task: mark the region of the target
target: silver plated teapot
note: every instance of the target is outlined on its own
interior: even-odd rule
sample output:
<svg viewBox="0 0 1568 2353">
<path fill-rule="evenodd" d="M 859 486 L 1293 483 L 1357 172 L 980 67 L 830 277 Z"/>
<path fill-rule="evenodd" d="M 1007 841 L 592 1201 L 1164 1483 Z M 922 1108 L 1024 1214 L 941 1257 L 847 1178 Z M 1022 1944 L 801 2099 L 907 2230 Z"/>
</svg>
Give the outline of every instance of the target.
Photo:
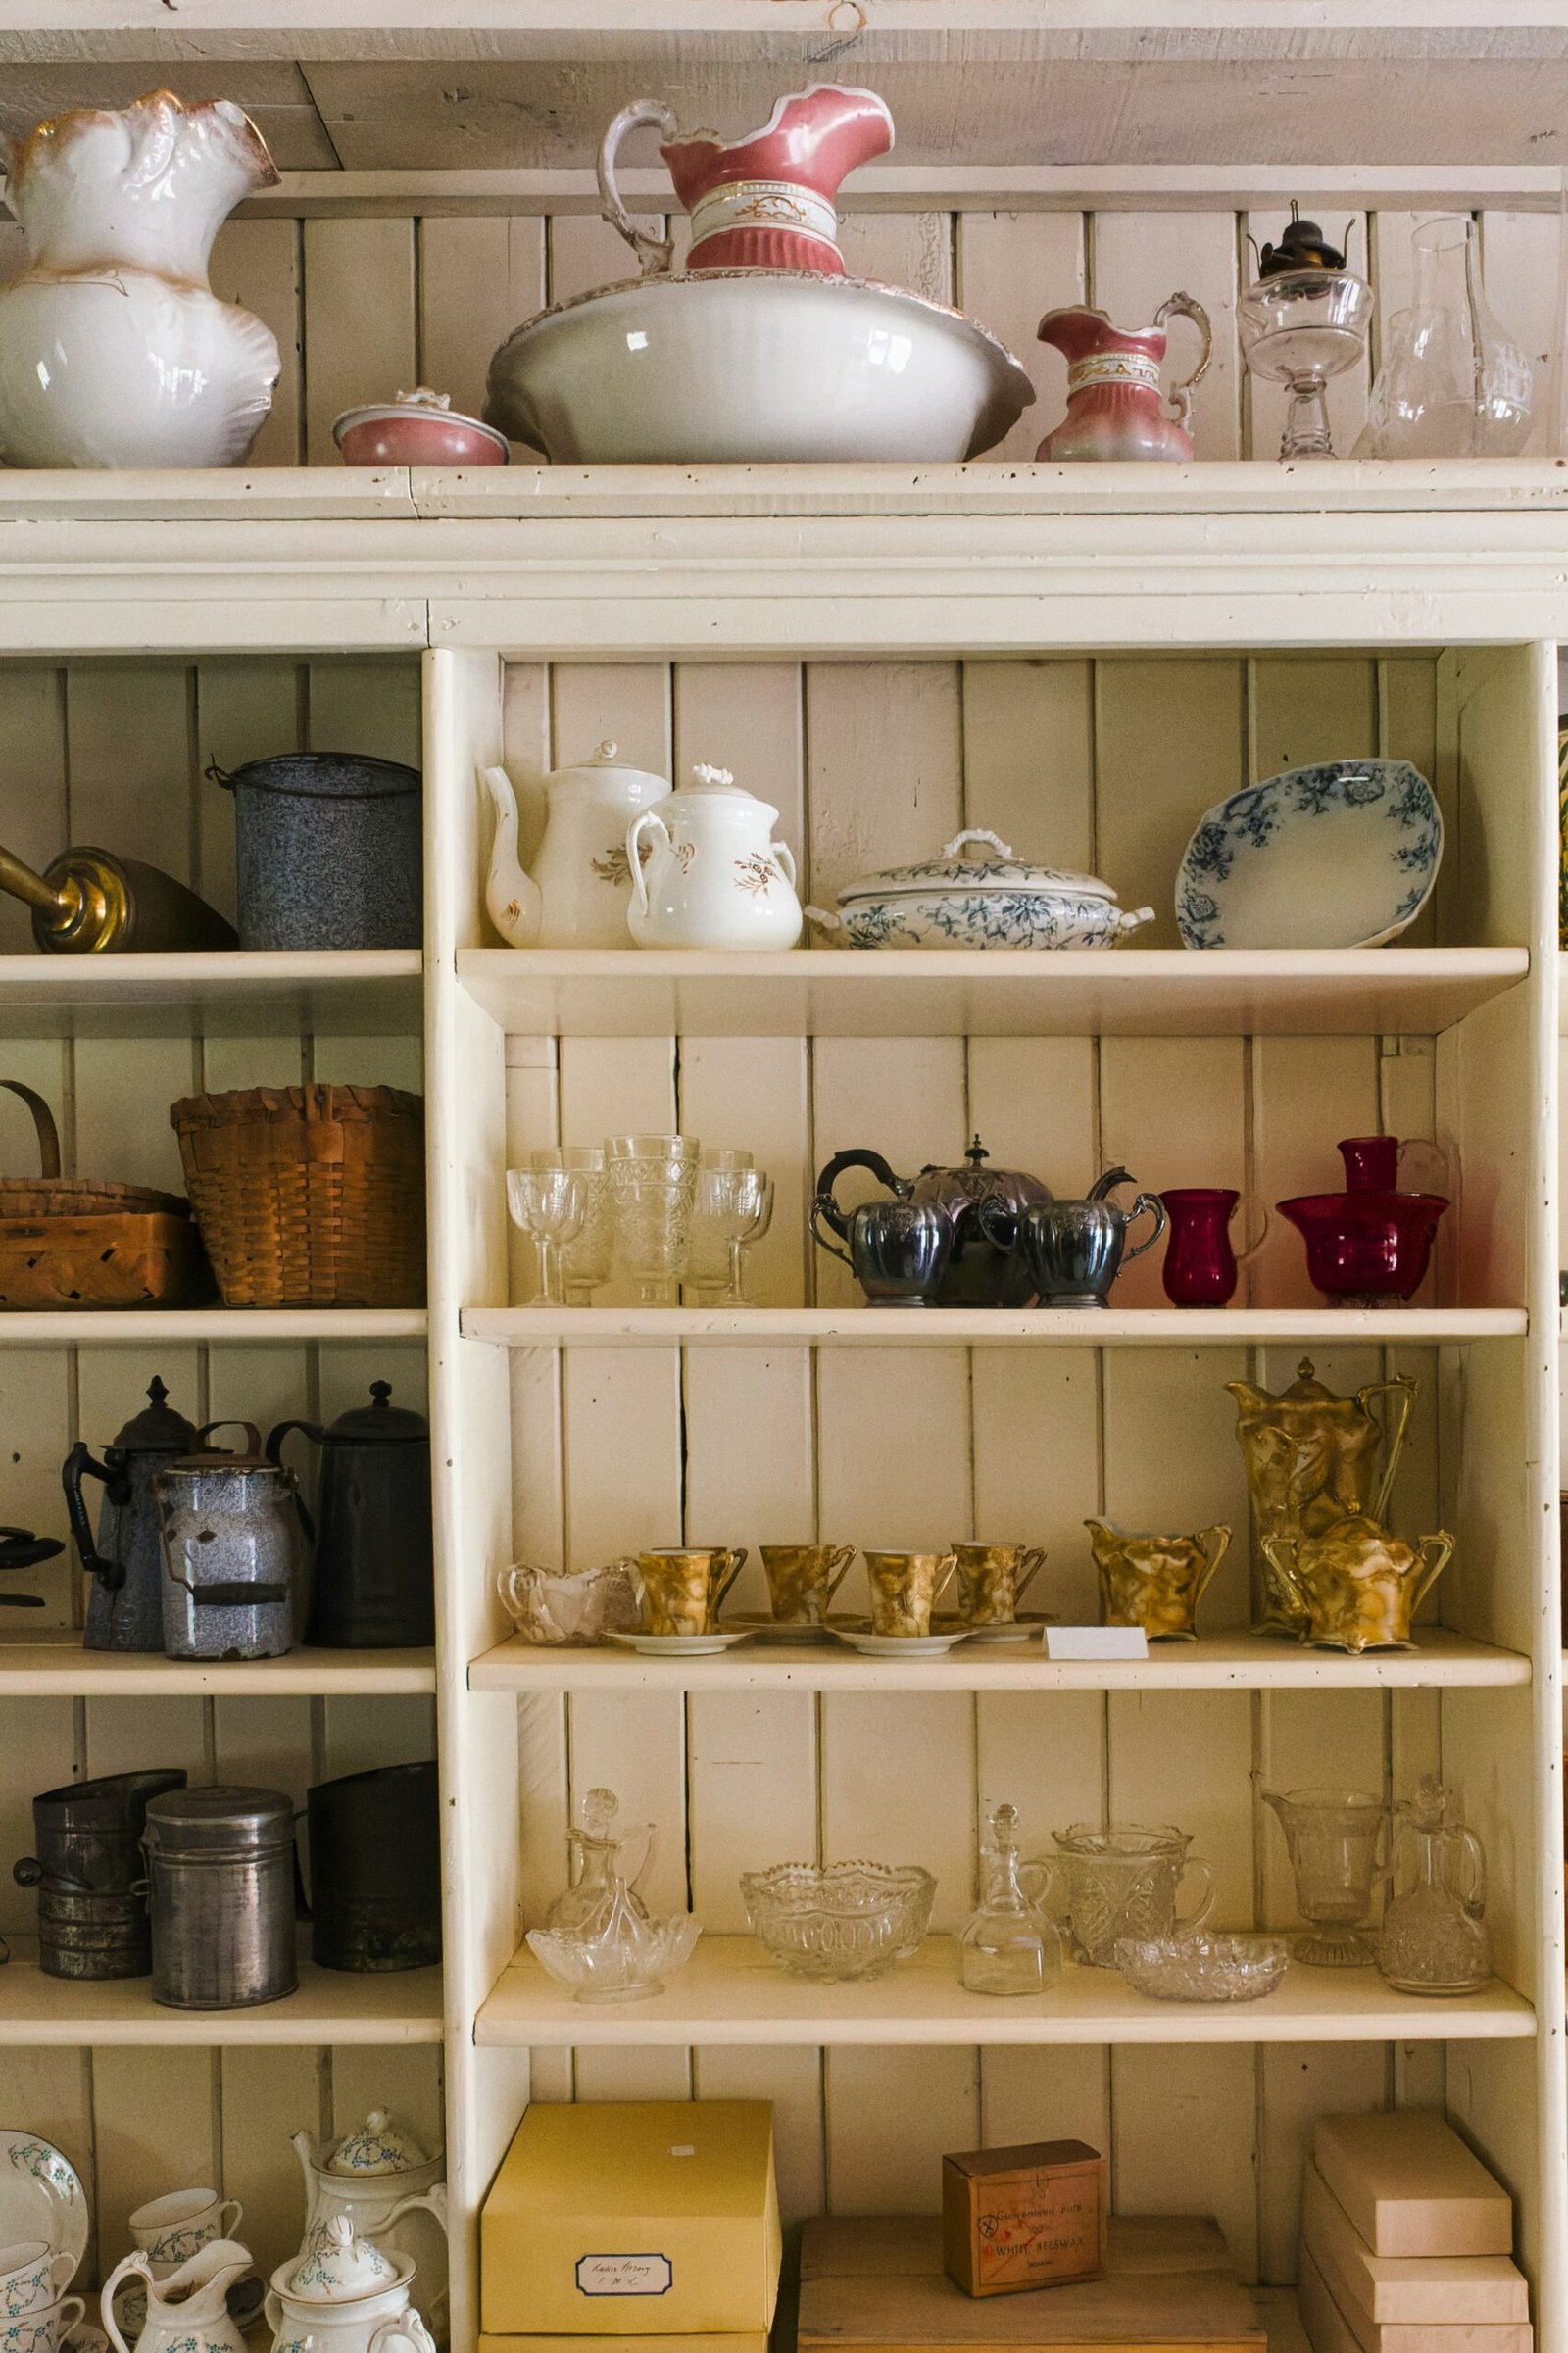
<svg viewBox="0 0 1568 2353">
<path fill-rule="evenodd" d="M 976 1223 L 980 1212 L 990 1204 L 1013 1217 L 1034 1204 L 1049 1203 L 1053 1197 L 1043 1182 L 1024 1172 L 993 1168 L 979 1135 L 974 1136 L 960 1167 L 926 1164 L 915 1178 L 899 1177 L 877 1152 L 858 1147 L 838 1152 L 823 1167 L 816 1180 L 811 1222 L 817 1245 L 841 1256 L 820 1229 L 824 1224 L 843 1241 L 851 1241 L 855 1212 L 845 1209 L 836 1199 L 837 1182 L 850 1169 L 865 1168 L 896 1201 L 942 1211 L 953 1234 L 949 1251 L 926 1248 L 931 1237 L 922 1237 L 924 1259 L 930 1262 L 929 1303 L 939 1307 L 1022 1307 L 1031 1304 L 1035 1292 L 1023 1256 L 996 1241 Z"/>
</svg>

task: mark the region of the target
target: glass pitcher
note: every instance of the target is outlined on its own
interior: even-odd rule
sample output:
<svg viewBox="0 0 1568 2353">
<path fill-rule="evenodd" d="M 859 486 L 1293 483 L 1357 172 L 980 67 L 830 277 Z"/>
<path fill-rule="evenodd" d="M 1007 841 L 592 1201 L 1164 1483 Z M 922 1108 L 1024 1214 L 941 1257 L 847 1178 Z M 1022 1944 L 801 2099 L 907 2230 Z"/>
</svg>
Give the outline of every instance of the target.
<svg viewBox="0 0 1568 2353">
<path fill-rule="evenodd" d="M 1489 1938 L 1484 1917 L 1487 1885 L 1485 1853 L 1478 1836 L 1462 1823 L 1459 1799 L 1429 1775 L 1421 1780 L 1415 1797 L 1396 1805 L 1378 1965 L 1385 1980 L 1402 1991 L 1433 1996 L 1462 1996 L 1483 1990 L 1492 1976 Z"/>
<path fill-rule="evenodd" d="M 1315 1966 L 1360 1967 L 1376 1958 L 1371 1943 L 1359 1932 L 1370 1912 L 1375 1876 L 1383 1854 L 1387 1810 L 1380 1798 L 1357 1791 L 1305 1788 L 1289 1793 L 1263 1791 L 1263 1800 L 1278 1817 L 1294 1873 L 1298 1908 L 1315 1932 L 1295 1942 L 1294 1958 Z"/>
<path fill-rule="evenodd" d="M 1198 1930 L 1207 1918 L 1216 1895 L 1212 1866 L 1188 1854 L 1192 1837 L 1171 1826 L 1075 1825 L 1053 1835 L 1058 1853 L 1049 1866 L 1065 1891 L 1063 1903 L 1052 1906 L 1069 1925 L 1077 1959 L 1089 1965 L 1112 1969 L 1117 1939 L 1153 1940 Z M 1177 1892 L 1190 1874 L 1202 1884 L 1196 1909 L 1178 1918 L 1176 1909 Z"/>
</svg>

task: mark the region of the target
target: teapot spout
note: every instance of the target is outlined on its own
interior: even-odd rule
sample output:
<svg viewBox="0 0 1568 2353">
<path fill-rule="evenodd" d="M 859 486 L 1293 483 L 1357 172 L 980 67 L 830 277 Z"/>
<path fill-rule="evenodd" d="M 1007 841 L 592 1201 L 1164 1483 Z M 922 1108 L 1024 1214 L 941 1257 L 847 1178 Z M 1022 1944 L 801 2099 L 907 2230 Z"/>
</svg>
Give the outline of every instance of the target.
<svg viewBox="0 0 1568 2353">
<path fill-rule="evenodd" d="M 522 867 L 518 854 L 518 815 L 516 800 L 510 776 L 502 766 L 484 766 L 478 773 L 495 811 L 495 826 L 485 888 L 485 905 L 492 923 L 509 946 L 529 947 L 536 943 L 542 920 L 543 906 L 541 892 Z"/>
<path fill-rule="evenodd" d="M 308 2221 L 315 2205 L 316 2176 L 318 2170 L 324 2170 L 327 2153 L 323 2145 L 318 2143 L 306 2129 L 302 2128 L 291 2136 L 290 2142 L 299 2160 L 306 2186 Z"/>
</svg>

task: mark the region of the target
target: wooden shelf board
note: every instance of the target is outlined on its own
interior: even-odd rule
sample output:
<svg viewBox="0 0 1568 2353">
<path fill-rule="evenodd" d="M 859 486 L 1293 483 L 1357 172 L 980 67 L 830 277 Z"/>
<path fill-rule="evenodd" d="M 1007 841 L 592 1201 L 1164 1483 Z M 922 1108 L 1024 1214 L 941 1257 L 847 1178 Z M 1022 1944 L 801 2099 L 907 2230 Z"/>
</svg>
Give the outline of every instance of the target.
<svg viewBox="0 0 1568 2353">
<path fill-rule="evenodd" d="M 1379 1310 L 1314 1308 L 1070 1310 L 914 1310 L 849 1306 L 842 1308 L 624 1308 L 477 1307 L 463 1310 L 462 1330 L 467 1338 L 509 1347 L 809 1346 L 965 1347 L 1022 1345 L 1176 1347 L 1272 1345 L 1321 1346 L 1402 1342 L 1415 1346 L 1524 1336 L 1529 1317 L 1522 1307 Z"/>
<path fill-rule="evenodd" d="M 332 952 L 246 952 L 89 956 L 21 955 L 0 956 L 0 1024 L 8 1036 L 134 1037 L 329 1033 L 333 1035 L 417 1033 L 422 1025 L 422 957 L 417 950 Z"/>
<path fill-rule="evenodd" d="M 785 1975 L 752 1936 L 704 1936 L 689 1963 L 659 1996 L 623 2005 L 579 2004 L 551 1981 L 527 1951 L 507 1968 L 478 2013 L 475 2034 L 479 2045 L 918 2045 L 1469 2040 L 1533 2036 L 1536 2019 L 1529 2003 L 1498 1981 L 1485 1993 L 1463 2000 L 1429 2000 L 1396 1992 L 1373 1970 L 1323 1970 L 1293 1963 L 1280 1988 L 1259 2003 L 1180 2005 L 1147 2000 L 1112 1972 L 1068 1966 L 1058 1988 L 1047 1995 L 1004 2001 L 971 1994 L 959 1986 L 951 1939 L 930 1937 L 917 1957 L 868 1984 L 820 1985 Z"/>
<path fill-rule="evenodd" d="M 307 1959 L 309 1931 L 302 1934 L 298 1991 L 280 2001 L 248 2009 L 214 2012 L 166 2008 L 153 2001 L 150 1979 L 88 1983 L 46 1977 L 36 1965 L 36 1939 L 11 1936 L 12 1962 L 0 1970 L 0 2046 L 318 2045 L 438 2043 L 442 2034 L 442 1975 L 439 1967 L 387 1975 L 323 1971 Z"/>
<path fill-rule="evenodd" d="M 329 1696 L 432 1692 L 435 1688 L 435 1654 L 429 1649 L 349 1650 L 300 1647 L 280 1658 L 244 1662 L 194 1662 L 142 1653 L 119 1653 L 84 1649 L 80 1637 L 45 1629 L 34 1636 L 8 1623 L 14 1614 L 6 1610 L 0 1622 L 0 1696 L 77 1695 L 94 1699 L 152 1695 L 276 1696 L 303 1694 Z"/>
<path fill-rule="evenodd" d="M 207 1344 L 233 1340 L 258 1345 L 341 1341 L 386 1341 L 424 1338 L 428 1322 L 424 1309 L 213 1309 L 7 1313 L 0 1317 L 0 1348 L 33 1346 L 143 1346 L 150 1342 Z"/>
<path fill-rule="evenodd" d="M 1417 1650 L 1353 1656 L 1231 1632 L 1194 1642 L 1152 1644 L 1148 1660 L 1073 1662 L 1047 1659 L 1039 1637 L 1009 1644 L 961 1643 L 944 1657 L 906 1660 L 864 1657 L 838 1643 L 794 1646 L 755 1642 L 709 1659 L 650 1658 L 619 1647 L 546 1649 L 515 1636 L 472 1661 L 468 1688 L 553 1693 L 645 1690 L 944 1691 L 1386 1689 L 1519 1686 L 1531 1681 L 1530 1659 L 1439 1628 L 1421 1629 Z"/>
<path fill-rule="evenodd" d="M 1530 959 L 1524 948 L 1275 953 L 1154 951 L 918 951 L 879 954 L 833 948 L 755 956 L 627 950 L 604 952 L 474 949 L 459 951 L 458 974 L 473 998 L 511 1034 L 534 1036 L 1148 1036 L 1438 1033 L 1526 976 Z"/>
</svg>

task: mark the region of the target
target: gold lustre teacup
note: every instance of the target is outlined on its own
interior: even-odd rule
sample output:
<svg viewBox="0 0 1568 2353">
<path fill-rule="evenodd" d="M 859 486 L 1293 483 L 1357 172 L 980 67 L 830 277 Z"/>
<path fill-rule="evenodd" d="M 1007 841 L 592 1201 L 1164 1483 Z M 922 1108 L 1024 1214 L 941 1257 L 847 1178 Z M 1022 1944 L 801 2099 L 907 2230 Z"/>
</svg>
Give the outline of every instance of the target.
<svg viewBox="0 0 1568 2353">
<path fill-rule="evenodd" d="M 869 1550 L 863 1551 L 869 1580 L 872 1631 L 881 1637 L 923 1638 L 929 1635 L 933 1605 L 949 1583 L 956 1565 L 956 1553 Z"/>
<path fill-rule="evenodd" d="M 856 1546 L 812 1544 L 787 1545 L 762 1544 L 760 1549 L 766 1576 L 772 1619 L 779 1625 L 818 1626 L 824 1623 L 829 1605 L 855 1557 Z"/>
<path fill-rule="evenodd" d="M 958 1579 L 958 1614 L 964 1623 L 973 1626 L 1011 1623 L 1016 1617 L 1017 1605 L 1047 1558 L 1043 1548 L 1011 1544 L 988 1544 L 972 1542 L 954 1544 Z"/>
<path fill-rule="evenodd" d="M 700 1636 L 716 1630 L 719 1611 L 748 1555 L 746 1547 L 655 1547 L 636 1556 L 635 1568 L 646 1632 L 661 1636 Z"/>
</svg>

